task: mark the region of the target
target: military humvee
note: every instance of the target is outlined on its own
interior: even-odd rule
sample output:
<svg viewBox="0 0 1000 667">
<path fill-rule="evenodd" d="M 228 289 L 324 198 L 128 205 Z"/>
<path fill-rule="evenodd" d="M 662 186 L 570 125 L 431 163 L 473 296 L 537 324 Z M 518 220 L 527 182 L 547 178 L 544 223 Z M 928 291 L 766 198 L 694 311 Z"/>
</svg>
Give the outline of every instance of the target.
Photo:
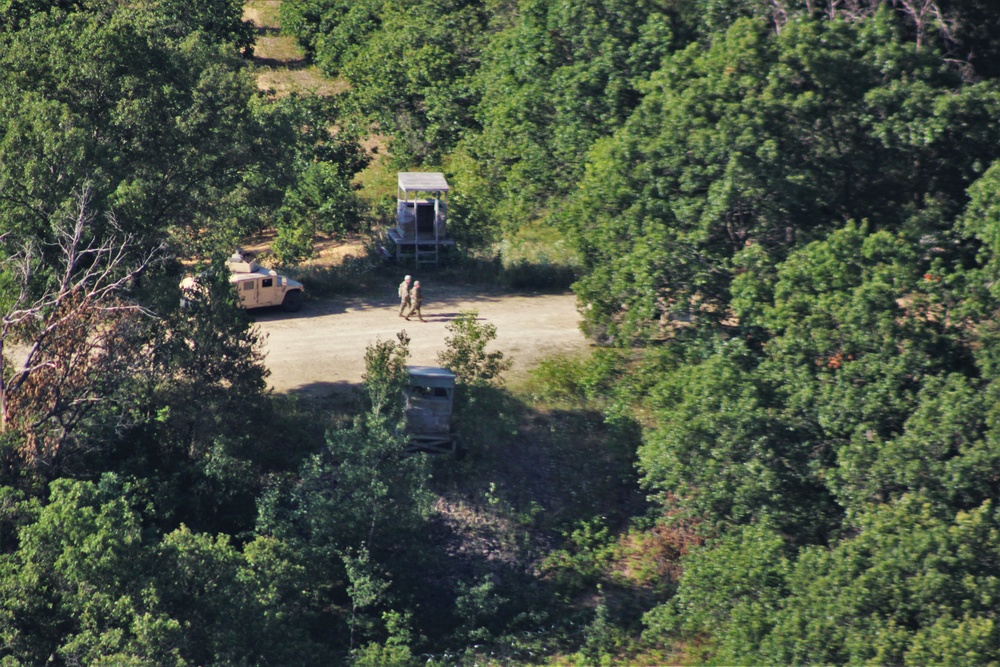
<svg viewBox="0 0 1000 667">
<path fill-rule="evenodd" d="M 261 267 L 252 258 L 246 257 L 239 248 L 226 262 L 231 272 L 230 281 L 237 289 L 241 306 L 248 309 L 280 305 L 286 312 L 294 312 L 299 310 L 302 304 L 304 287 L 301 283 L 281 275 L 273 270 Z M 197 281 L 195 277 L 186 277 L 181 284 L 182 290 L 188 291 L 196 289 Z"/>
</svg>

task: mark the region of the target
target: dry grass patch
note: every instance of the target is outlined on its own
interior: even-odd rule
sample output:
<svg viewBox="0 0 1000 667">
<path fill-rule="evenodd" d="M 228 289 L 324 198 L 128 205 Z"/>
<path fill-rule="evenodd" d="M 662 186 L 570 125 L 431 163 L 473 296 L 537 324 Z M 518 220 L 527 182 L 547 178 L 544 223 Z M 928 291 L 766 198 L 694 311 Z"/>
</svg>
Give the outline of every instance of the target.
<svg viewBox="0 0 1000 667">
<path fill-rule="evenodd" d="M 276 68 L 304 69 L 307 65 L 306 57 L 293 36 L 271 35 L 259 35 L 254 50 L 254 62 L 260 66 L 267 66 Z"/>
<path fill-rule="evenodd" d="M 252 21 L 259 29 L 269 29 L 277 31 L 280 27 L 280 22 L 279 13 L 281 4 L 280 0 L 254 0 L 244 5 L 244 20 Z"/>
<path fill-rule="evenodd" d="M 328 79 L 316 66 L 310 66 L 304 53 L 293 36 L 280 35 L 280 0 L 255 0 L 245 5 L 243 18 L 252 22 L 258 29 L 253 61 L 258 70 L 257 84 L 259 89 L 269 91 L 276 97 L 282 97 L 294 93 L 321 96 L 335 95 L 347 90 L 347 83 L 342 80 Z"/>
<path fill-rule="evenodd" d="M 347 83 L 341 80 L 332 80 L 325 77 L 316 66 L 302 69 L 264 69 L 259 72 L 257 81 L 259 89 L 269 91 L 276 97 L 283 97 L 293 93 L 297 93 L 305 95 L 330 96 L 344 92 L 348 87 Z"/>
<path fill-rule="evenodd" d="M 339 266 L 349 257 L 364 257 L 367 251 L 364 239 L 358 235 L 351 235 L 345 238 L 319 233 L 314 237 L 314 256 L 300 265 L 304 267 L 322 267 Z M 241 246 L 244 250 L 263 257 L 270 255 L 272 245 L 276 235 L 274 230 L 269 230 L 248 241 Z"/>
</svg>

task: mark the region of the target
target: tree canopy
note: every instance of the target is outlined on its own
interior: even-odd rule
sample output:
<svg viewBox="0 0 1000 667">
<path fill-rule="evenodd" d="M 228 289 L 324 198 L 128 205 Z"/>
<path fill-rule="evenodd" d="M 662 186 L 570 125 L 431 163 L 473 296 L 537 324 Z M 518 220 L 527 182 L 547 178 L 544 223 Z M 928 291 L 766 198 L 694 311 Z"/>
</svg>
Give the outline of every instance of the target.
<svg viewBox="0 0 1000 667">
<path fill-rule="evenodd" d="M 274 97 L 257 90 L 248 61 L 255 37 L 239 3 L 165 0 L 0 0 L 0 594 L 0 662 L 6 664 L 470 664 L 490 652 L 505 664 L 536 661 L 526 645 L 598 665 L 648 650 L 668 662 L 945 664 L 998 662 L 1000 386 L 1000 18 L 989 0 L 360 0 L 284 0 L 281 23 L 323 71 L 350 84 L 334 98 Z M 356 177 L 370 162 L 358 139 L 370 133 L 388 137 L 387 168 L 444 170 L 454 187 L 450 211 L 456 235 L 492 260 L 520 235 L 538 231 L 569 256 L 584 330 L 601 349 L 586 358 L 543 364 L 540 385 L 516 396 L 500 382 L 510 358 L 484 349 L 497 333 L 470 311 L 457 314 L 440 358 L 460 379 L 459 416 L 483 452 L 474 471 L 406 455 L 401 388 L 409 349 L 406 335 L 369 345 L 365 381 L 346 413 L 322 418 L 268 391 L 261 338 L 231 290 L 220 259 L 251 234 L 273 229 L 276 260 L 293 264 L 311 255 L 315 234 L 346 234 L 365 226 Z M 540 463 L 519 473 L 538 494 L 501 488 L 490 476 L 526 450 Z M 206 295 L 179 307 L 179 259 L 197 258 Z M 462 520 L 473 539 L 457 547 L 451 529 Z M 474 477 L 477 491 L 463 497 L 455 485 Z M 574 509 L 548 512 L 557 493 Z M 569 489 L 570 471 L 587 476 Z"/>
</svg>

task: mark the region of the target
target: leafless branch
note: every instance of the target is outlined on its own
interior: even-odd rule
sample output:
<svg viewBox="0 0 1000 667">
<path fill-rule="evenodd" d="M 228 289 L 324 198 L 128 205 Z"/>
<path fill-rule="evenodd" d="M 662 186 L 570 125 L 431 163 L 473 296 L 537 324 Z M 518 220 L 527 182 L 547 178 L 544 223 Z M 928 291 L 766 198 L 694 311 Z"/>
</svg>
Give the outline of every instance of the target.
<svg viewBox="0 0 1000 667">
<path fill-rule="evenodd" d="M 152 311 L 124 297 L 138 276 L 165 257 L 165 245 L 144 249 L 136 236 L 124 232 L 113 215 L 109 215 L 106 221 L 109 233 L 99 237 L 92 233 L 94 218 L 90 210 L 90 190 L 85 187 L 78 195 L 74 214 L 55 227 L 52 245 L 57 263 L 54 283 L 35 296 L 32 291 L 44 269 L 43 247 L 37 239 L 28 239 L 17 253 L 0 263 L 13 280 L 12 302 L 0 319 L 0 431 L 10 426 L 19 394 L 38 376 L 55 385 L 35 392 L 45 395 L 51 406 L 40 408 L 33 416 L 23 415 L 36 428 L 49 419 L 62 425 L 61 441 L 79 419 L 83 407 L 100 401 L 101 397 L 89 394 L 87 383 L 80 381 L 92 365 L 111 355 L 112 338 L 120 334 L 115 322 L 126 316 L 154 316 Z M 3 353 L 7 345 L 14 342 L 27 343 L 23 361 L 5 382 Z M 59 395 L 64 388 L 68 395 Z"/>
<path fill-rule="evenodd" d="M 775 33 L 780 35 L 782 29 L 789 19 L 789 12 L 784 0 L 771 0 L 771 14 L 775 27 Z"/>
</svg>

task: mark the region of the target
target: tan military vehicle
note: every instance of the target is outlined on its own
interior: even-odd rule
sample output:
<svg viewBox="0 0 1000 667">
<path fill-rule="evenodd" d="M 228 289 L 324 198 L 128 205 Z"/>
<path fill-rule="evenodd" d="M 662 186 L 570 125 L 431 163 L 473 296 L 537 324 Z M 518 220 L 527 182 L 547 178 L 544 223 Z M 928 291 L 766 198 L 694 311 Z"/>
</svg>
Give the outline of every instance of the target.
<svg viewBox="0 0 1000 667">
<path fill-rule="evenodd" d="M 301 308 L 304 290 L 302 283 L 281 275 L 274 271 L 260 266 L 251 258 L 246 256 L 240 249 L 226 261 L 231 272 L 230 283 L 236 287 L 241 305 L 247 309 L 275 306 L 281 306 L 286 312 L 296 312 Z M 182 291 L 192 291 L 197 289 L 197 281 L 195 277 L 186 277 L 181 284 Z"/>
</svg>

